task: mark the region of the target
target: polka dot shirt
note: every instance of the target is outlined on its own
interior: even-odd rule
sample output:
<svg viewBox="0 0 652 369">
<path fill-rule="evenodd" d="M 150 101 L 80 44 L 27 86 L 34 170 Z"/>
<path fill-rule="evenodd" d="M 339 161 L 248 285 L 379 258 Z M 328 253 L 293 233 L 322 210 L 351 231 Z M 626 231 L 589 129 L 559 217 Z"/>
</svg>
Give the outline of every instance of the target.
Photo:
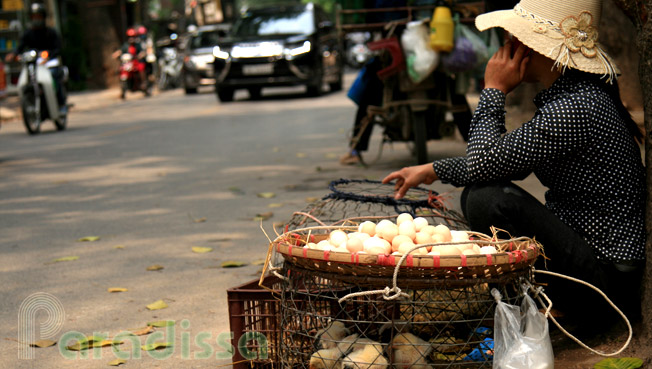
<svg viewBox="0 0 652 369">
<path fill-rule="evenodd" d="M 534 99 L 537 109 L 533 119 L 507 134 L 505 127 L 505 95 L 498 89 L 486 89 L 481 92 L 479 104 L 473 116 L 466 156 L 435 161 L 433 167 L 442 182 L 458 186 L 463 186 L 476 182 L 523 179 L 532 172 L 547 189 L 545 205 L 566 224 L 574 229 L 588 241 L 599 259 L 613 261 L 644 260 L 645 234 L 644 218 L 645 198 L 645 172 L 641 159 L 639 148 L 620 117 L 612 100 L 600 82 L 563 75 L 548 89 L 540 92 Z"/>
</svg>

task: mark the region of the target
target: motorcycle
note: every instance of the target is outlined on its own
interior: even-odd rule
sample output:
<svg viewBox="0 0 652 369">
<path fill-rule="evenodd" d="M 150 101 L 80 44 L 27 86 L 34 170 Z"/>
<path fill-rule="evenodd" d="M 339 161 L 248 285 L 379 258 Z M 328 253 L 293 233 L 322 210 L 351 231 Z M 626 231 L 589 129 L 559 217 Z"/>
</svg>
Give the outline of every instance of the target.
<svg viewBox="0 0 652 369">
<path fill-rule="evenodd" d="M 125 99 L 127 91 L 135 92 L 142 91 L 147 98 L 151 93 L 151 85 L 146 81 L 142 81 L 141 74 L 139 70 L 139 61 L 135 59 L 133 53 L 125 52 L 120 55 L 121 64 L 120 65 L 119 72 L 121 91 L 120 99 Z M 143 82 L 145 82 L 145 86 L 143 88 Z"/>
<path fill-rule="evenodd" d="M 178 57 L 177 50 L 173 47 L 166 47 L 161 49 L 162 56 L 158 59 L 159 67 L 158 90 L 164 90 L 180 86 L 181 82 L 181 76 L 182 64 Z"/>
<path fill-rule="evenodd" d="M 58 102 L 55 84 L 60 82 L 55 82 L 50 69 L 60 68 L 63 77 L 60 83 L 66 83 L 68 72 L 66 67 L 61 65 L 61 58 L 50 58 L 47 51 L 28 50 L 21 55 L 22 67 L 17 84 L 18 92 L 25 126 L 29 134 L 39 133 L 41 125 L 44 120 L 51 119 L 59 131 L 64 130 L 67 124 L 67 107 L 61 107 Z"/>
</svg>

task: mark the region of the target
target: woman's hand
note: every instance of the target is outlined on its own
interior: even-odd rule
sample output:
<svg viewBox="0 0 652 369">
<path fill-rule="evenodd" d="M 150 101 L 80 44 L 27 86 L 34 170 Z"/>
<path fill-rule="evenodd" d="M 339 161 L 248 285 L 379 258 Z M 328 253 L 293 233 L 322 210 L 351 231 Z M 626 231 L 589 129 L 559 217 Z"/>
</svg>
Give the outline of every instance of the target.
<svg viewBox="0 0 652 369">
<path fill-rule="evenodd" d="M 398 199 L 403 198 L 409 189 L 423 183 L 426 184 L 432 184 L 438 177 L 435 172 L 432 163 L 420 165 L 402 168 L 403 169 L 391 173 L 382 180 L 382 183 L 388 183 L 396 179 L 395 188 L 395 198 Z"/>
<path fill-rule="evenodd" d="M 491 58 L 488 62 L 485 72 L 485 88 L 496 88 L 507 94 L 519 85 L 524 79 L 527 65 L 529 60 L 528 52 L 531 50 L 517 40 L 515 41 L 508 40 Z M 515 42 L 518 46 L 512 56 L 512 48 L 516 46 Z"/>
</svg>

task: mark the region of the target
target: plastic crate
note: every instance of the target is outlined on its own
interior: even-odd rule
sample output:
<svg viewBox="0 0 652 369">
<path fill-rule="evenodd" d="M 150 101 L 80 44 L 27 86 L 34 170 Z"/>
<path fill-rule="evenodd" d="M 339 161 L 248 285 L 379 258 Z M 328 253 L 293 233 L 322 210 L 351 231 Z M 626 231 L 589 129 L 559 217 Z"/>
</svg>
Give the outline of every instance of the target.
<svg viewBox="0 0 652 369">
<path fill-rule="evenodd" d="M 279 297 L 281 280 L 276 277 L 268 276 L 263 280 L 263 285 L 273 290 L 272 292 L 259 286 L 259 278 L 239 286 L 228 289 L 227 293 L 230 327 L 234 335 L 233 342 L 235 349 L 233 360 L 233 369 L 244 369 L 252 367 L 261 368 L 270 367 L 278 361 L 278 352 L 282 333 L 280 325 L 280 302 Z M 245 339 L 245 347 L 240 347 L 240 339 Z M 263 335 L 266 339 L 261 339 Z"/>
</svg>

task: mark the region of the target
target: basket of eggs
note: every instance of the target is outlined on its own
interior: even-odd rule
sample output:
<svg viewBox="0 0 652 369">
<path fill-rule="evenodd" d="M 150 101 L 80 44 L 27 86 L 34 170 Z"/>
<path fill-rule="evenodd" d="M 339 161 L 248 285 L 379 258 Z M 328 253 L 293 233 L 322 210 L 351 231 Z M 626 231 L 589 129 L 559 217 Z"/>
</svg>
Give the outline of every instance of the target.
<svg viewBox="0 0 652 369">
<path fill-rule="evenodd" d="M 402 277 L 415 278 L 460 279 L 497 277 L 503 274 L 527 268 L 533 264 L 539 254 L 541 246 L 535 240 L 524 237 L 503 240 L 497 239 L 495 231 L 493 236 L 469 231 L 451 229 L 445 224 L 431 224 L 427 217 L 414 217 L 408 213 L 402 213 L 396 216 L 390 216 L 383 219 L 345 222 L 352 225 L 338 226 L 317 226 L 295 229 L 279 235 L 270 246 L 289 263 L 306 269 L 346 275 L 378 277 L 392 277 L 397 271 Z"/>
</svg>

